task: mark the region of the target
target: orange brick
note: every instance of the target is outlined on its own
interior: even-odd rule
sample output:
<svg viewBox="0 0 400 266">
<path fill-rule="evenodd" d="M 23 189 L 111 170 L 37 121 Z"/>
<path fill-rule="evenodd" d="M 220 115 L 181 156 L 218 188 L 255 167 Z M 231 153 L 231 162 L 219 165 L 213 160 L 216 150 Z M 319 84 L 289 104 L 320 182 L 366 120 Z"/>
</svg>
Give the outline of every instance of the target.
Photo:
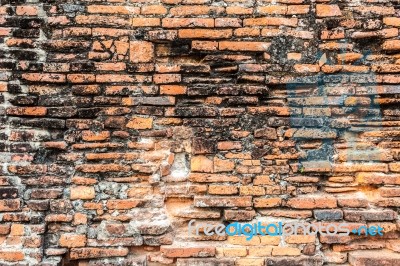
<svg viewBox="0 0 400 266">
<path fill-rule="evenodd" d="M 241 143 L 239 142 L 225 141 L 221 141 L 223 142 L 218 142 L 217 147 L 220 150 L 228 150 L 241 149 L 242 147 Z"/>
<path fill-rule="evenodd" d="M 259 236 L 255 236 L 251 239 L 247 240 L 245 236 L 228 236 L 228 243 L 235 245 L 245 246 L 249 246 L 260 245 L 261 241 Z"/>
<path fill-rule="evenodd" d="M 302 55 L 301 53 L 288 53 L 287 55 L 287 59 L 290 60 L 297 60 L 297 61 L 301 59 Z"/>
<path fill-rule="evenodd" d="M 154 55 L 154 46 L 151 42 L 141 41 L 131 41 L 129 45 L 130 53 L 130 61 L 133 63 L 144 63 L 153 61 Z"/>
<path fill-rule="evenodd" d="M 147 18 L 142 17 L 144 18 L 132 18 L 131 25 L 134 27 L 156 27 L 161 25 L 161 21 L 160 18 L 151 18 L 145 17 Z"/>
<path fill-rule="evenodd" d="M 223 256 L 228 257 L 243 257 L 247 255 L 247 250 L 244 246 L 244 248 L 240 247 L 234 247 L 230 248 L 217 248 L 217 253 L 221 253 Z"/>
<path fill-rule="evenodd" d="M 219 157 L 214 157 L 214 172 L 226 172 L 233 171 L 235 167 L 235 165 L 234 161 L 230 160 L 225 160 L 217 158 Z"/>
<path fill-rule="evenodd" d="M 77 15 L 75 18 L 76 24 L 91 25 L 91 24 L 96 25 L 118 26 L 122 26 L 126 27 L 132 25 L 132 23 L 130 19 L 116 16 L 104 15 Z M 69 22 L 67 21 L 66 20 L 65 24 Z M 109 7 L 108 5 L 107 8 Z"/>
<path fill-rule="evenodd" d="M 232 31 L 231 29 L 227 29 L 221 30 L 222 29 L 217 30 L 205 29 L 182 29 L 178 31 L 178 34 L 179 38 L 192 39 L 200 38 L 201 39 L 217 39 L 230 38 L 232 35 Z"/>
<path fill-rule="evenodd" d="M 165 84 L 172 83 L 176 83 L 181 81 L 181 75 L 179 74 L 155 74 L 153 77 L 154 83 L 159 84 Z"/>
<path fill-rule="evenodd" d="M 214 19 L 210 18 L 164 18 L 162 21 L 162 26 L 166 28 L 173 28 L 192 27 L 214 27 Z"/>
<path fill-rule="evenodd" d="M 161 246 L 160 250 L 163 255 L 170 258 L 181 257 L 181 258 L 190 257 L 207 257 L 214 256 L 215 254 L 215 247 L 208 246 L 202 247 L 203 246 L 193 247 L 188 247 L 182 246 L 178 247 L 170 246 Z"/>
<path fill-rule="evenodd" d="M 75 213 L 73 219 L 73 224 L 76 225 L 80 225 L 87 224 L 88 218 L 87 220 L 87 215 L 83 213 Z"/>
<path fill-rule="evenodd" d="M 118 210 L 131 209 L 136 207 L 140 204 L 140 200 L 132 199 L 120 200 L 114 199 L 116 200 L 108 200 L 106 205 L 108 209 L 120 209 Z"/>
<path fill-rule="evenodd" d="M 262 247 L 250 247 L 248 248 L 249 256 L 259 257 L 263 257 L 270 256 L 272 252 L 272 247 L 270 246 L 266 246 Z"/>
<path fill-rule="evenodd" d="M 23 224 L 12 224 L 11 227 L 10 236 L 22 236 L 26 233 L 24 233 L 25 228 Z"/>
<path fill-rule="evenodd" d="M 289 15 L 304 14 L 308 14 L 310 10 L 310 5 L 289 5 L 287 9 L 287 13 L 285 14 Z"/>
<path fill-rule="evenodd" d="M 287 11 L 287 6 L 281 5 L 273 5 L 269 6 L 262 6 L 257 8 L 258 13 L 263 14 L 283 15 L 285 15 Z"/>
<path fill-rule="evenodd" d="M 240 189 L 240 195 L 249 195 L 258 196 L 265 195 L 265 189 L 263 187 L 257 186 L 241 186 Z"/>
<path fill-rule="evenodd" d="M 187 88 L 186 86 L 178 85 L 161 85 L 160 88 L 160 94 L 171 95 L 179 95 L 186 94 Z"/>
<path fill-rule="evenodd" d="M 50 222 L 68 222 L 72 221 L 72 217 L 71 215 L 59 214 L 50 214 L 45 217 L 45 221 Z"/>
<path fill-rule="evenodd" d="M 382 45 L 382 49 L 384 50 L 391 51 L 395 51 L 400 50 L 400 40 L 389 40 L 385 41 Z"/>
<path fill-rule="evenodd" d="M 223 42 L 219 42 L 219 50 L 243 51 L 267 51 L 270 45 L 270 43 L 264 42 L 246 42 L 222 41 Z"/>
<path fill-rule="evenodd" d="M 16 14 L 20 16 L 36 16 L 38 13 L 38 7 L 34 6 L 17 6 L 16 10 Z"/>
<path fill-rule="evenodd" d="M 82 131 L 82 139 L 85 141 L 99 141 L 108 140 L 110 136 L 110 132 L 108 131 L 95 132 L 91 131 Z"/>
<path fill-rule="evenodd" d="M 22 79 L 30 81 L 39 82 L 59 83 L 63 83 L 66 82 L 66 76 L 62 74 L 56 74 L 38 73 L 24 73 L 21 75 Z"/>
<path fill-rule="evenodd" d="M 6 92 L 7 90 L 7 83 L 0 83 L 0 92 Z"/>
<path fill-rule="evenodd" d="M 275 256 L 299 256 L 301 253 L 300 249 L 296 248 L 288 247 L 274 247 L 272 251 L 272 255 Z"/>
<path fill-rule="evenodd" d="M 321 39 L 326 40 L 341 39 L 345 38 L 345 34 L 344 30 L 336 30 L 330 31 L 326 30 L 321 32 Z"/>
<path fill-rule="evenodd" d="M 288 18 L 268 17 L 264 17 L 262 18 L 248 18 L 243 20 L 243 26 L 283 26 L 296 27 L 298 23 L 298 19 L 296 18 Z"/>
<path fill-rule="evenodd" d="M 214 51 L 218 49 L 218 42 L 210 41 L 192 41 L 192 49 L 197 50 L 201 50 Z"/>
<path fill-rule="evenodd" d="M 149 5 L 145 6 L 142 6 L 141 10 L 141 14 L 146 15 L 158 15 L 165 14 L 167 13 L 167 9 L 162 5 Z"/>
<path fill-rule="evenodd" d="M 290 235 L 285 238 L 285 242 L 289 244 L 298 244 L 311 243 L 315 243 L 316 239 L 316 237 L 312 235 Z"/>
<path fill-rule="evenodd" d="M 206 172 L 210 173 L 213 172 L 213 161 L 205 156 L 195 156 L 191 158 L 191 170 L 195 172 Z"/>
<path fill-rule="evenodd" d="M 240 258 L 236 260 L 235 265 L 238 266 L 264 266 L 264 259 L 262 258 Z"/>
<path fill-rule="evenodd" d="M 259 36 L 261 31 L 259 30 L 261 29 L 250 27 L 247 27 L 243 28 L 239 28 L 234 30 L 234 34 L 235 36 L 244 37 L 252 37 Z"/>
<path fill-rule="evenodd" d="M 317 17 L 328 17 L 341 16 L 342 14 L 340 9 L 338 5 L 331 5 L 317 4 L 316 7 L 316 11 Z"/>
<path fill-rule="evenodd" d="M 8 108 L 7 109 L 7 113 L 8 115 L 25 116 L 45 116 L 47 113 L 47 108 L 43 107 L 10 107 Z"/>
<path fill-rule="evenodd" d="M 77 247 L 84 247 L 86 244 L 86 235 L 70 234 L 63 234 L 60 236 L 59 243 L 61 247 L 64 247 L 72 248 Z"/>
<path fill-rule="evenodd" d="M 226 7 L 226 13 L 229 15 L 249 15 L 253 13 L 253 8 L 249 8 L 238 6 L 228 6 L 230 7 Z"/>
<path fill-rule="evenodd" d="M 24 260 L 25 257 L 23 252 L 19 251 L 0 251 L 0 258 L 3 260 L 13 262 L 20 261 Z"/>
<path fill-rule="evenodd" d="M 337 57 L 338 63 L 341 64 L 350 63 L 359 60 L 363 57 L 363 55 L 359 53 L 345 53 L 341 54 L 338 54 Z"/>
<path fill-rule="evenodd" d="M 254 201 L 254 207 L 259 208 L 270 208 L 280 206 L 282 203 L 282 199 L 280 198 L 255 198 Z"/>
<path fill-rule="evenodd" d="M 316 197 L 310 196 L 300 196 L 302 197 L 297 197 L 289 199 L 286 204 L 290 207 L 297 209 L 305 209 L 324 208 L 336 208 L 337 206 L 337 202 L 336 198 L 332 197 L 314 196 Z"/>
<path fill-rule="evenodd" d="M 209 12 L 213 12 L 213 14 L 219 14 L 223 12 L 225 8 L 221 7 L 212 6 L 200 5 L 189 5 L 185 6 L 184 5 L 180 6 L 174 7 L 170 9 L 170 14 L 174 16 L 190 16 L 203 15 L 207 15 L 211 13 Z"/>
<path fill-rule="evenodd" d="M 95 198 L 95 191 L 94 187 L 84 186 L 77 186 L 75 187 L 71 187 L 70 190 L 70 198 L 71 200 L 86 199 L 91 199 Z"/>
<path fill-rule="evenodd" d="M 127 14 L 125 15 L 131 14 L 131 15 L 140 13 L 140 8 L 136 7 L 126 6 L 122 6 L 102 5 L 88 5 L 87 8 L 88 13 L 107 14 Z"/>
<path fill-rule="evenodd" d="M 86 248 L 72 248 L 70 251 L 70 258 L 71 260 L 84 259 L 97 258 L 118 257 L 122 257 L 127 255 L 128 253 L 128 248 L 123 247 L 113 248 L 98 248 L 88 247 Z"/>
<path fill-rule="evenodd" d="M 299 73 L 316 73 L 320 71 L 320 67 L 319 65 L 305 64 L 297 64 L 295 65 L 294 66 L 294 70 Z"/>
<path fill-rule="evenodd" d="M 208 189 L 208 193 L 210 194 L 219 195 L 230 195 L 237 194 L 238 192 L 238 187 L 234 186 L 224 185 L 210 185 Z"/>
<path fill-rule="evenodd" d="M 152 128 L 153 124 L 153 120 L 152 118 L 138 117 L 132 117 L 126 126 L 127 128 L 140 129 L 148 129 Z"/>
<path fill-rule="evenodd" d="M 67 77 L 68 81 L 72 83 L 90 83 L 95 81 L 95 75 L 93 74 L 68 74 Z"/>
<path fill-rule="evenodd" d="M 371 6 L 362 5 L 354 7 L 354 11 L 363 15 L 375 14 L 376 15 L 383 15 L 385 16 L 390 15 L 394 15 L 395 13 L 395 8 L 391 6 L 390 7 L 382 6 Z"/>
<path fill-rule="evenodd" d="M 383 19 L 383 23 L 389 26 L 391 26 L 400 27 L 400 18 L 396 17 L 384 17 Z"/>
</svg>

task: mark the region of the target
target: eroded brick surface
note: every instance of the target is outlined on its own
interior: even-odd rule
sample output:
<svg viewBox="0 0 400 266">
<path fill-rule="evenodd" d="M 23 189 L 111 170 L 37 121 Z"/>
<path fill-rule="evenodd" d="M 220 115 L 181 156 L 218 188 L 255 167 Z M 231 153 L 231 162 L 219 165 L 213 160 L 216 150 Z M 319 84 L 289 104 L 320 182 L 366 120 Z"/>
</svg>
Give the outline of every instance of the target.
<svg viewBox="0 0 400 266">
<path fill-rule="evenodd" d="M 400 203 L 400 124 L 399 119 L 400 71 L 398 30 L 400 23 L 398 1 L 364 0 L 355 1 L 303 0 L 194 0 L 0 1 L 0 265 L 299 265 L 310 266 L 327 264 L 358 265 L 400 265 L 399 251 L 398 210 Z M 253 222 L 270 217 L 283 222 L 296 220 L 322 224 L 347 222 L 352 230 L 362 226 L 382 225 L 385 236 L 369 237 L 353 235 L 277 236 L 256 236 L 249 240 L 242 236 L 188 235 L 188 223 L 192 218 L 216 225 L 223 222 Z"/>
</svg>

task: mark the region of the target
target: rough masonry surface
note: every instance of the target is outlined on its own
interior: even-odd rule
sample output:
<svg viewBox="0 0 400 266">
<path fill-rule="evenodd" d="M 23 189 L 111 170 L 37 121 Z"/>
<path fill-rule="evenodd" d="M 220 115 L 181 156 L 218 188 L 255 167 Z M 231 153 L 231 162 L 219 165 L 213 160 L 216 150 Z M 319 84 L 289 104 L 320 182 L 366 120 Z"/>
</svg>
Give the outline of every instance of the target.
<svg viewBox="0 0 400 266">
<path fill-rule="evenodd" d="M 233 265 L 237 266 L 288 265 L 314 266 L 325 265 L 400 265 L 400 248 L 398 214 L 400 203 L 400 0 L 119 0 L 9 0 L 0 0 L 0 265 L 92 266 L 107 265 Z M 349 223 L 351 227 L 381 225 L 384 229 L 384 236 L 342 235 L 255 236 L 247 242 L 246 236 L 188 235 L 188 224 L 191 219 L 210 224 L 261 221 L 270 222 Z"/>
</svg>

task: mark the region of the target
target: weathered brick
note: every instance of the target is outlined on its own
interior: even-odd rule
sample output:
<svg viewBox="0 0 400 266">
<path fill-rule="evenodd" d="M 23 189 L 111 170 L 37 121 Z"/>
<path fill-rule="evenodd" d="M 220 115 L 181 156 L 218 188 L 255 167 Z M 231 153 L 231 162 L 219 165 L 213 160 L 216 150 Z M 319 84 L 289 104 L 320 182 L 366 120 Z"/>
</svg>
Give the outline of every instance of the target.
<svg viewBox="0 0 400 266">
<path fill-rule="evenodd" d="M 172 28 L 191 27 L 214 27 L 214 19 L 210 18 L 164 18 L 162 21 L 162 26 L 166 28 Z"/>
<path fill-rule="evenodd" d="M 342 13 L 338 5 L 331 5 L 317 4 L 316 7 L 316 11 L 317 17 L 330 17 L 341 16 L 342 14 Z"/>
<path fill-rule="evenodd" d="M 147 129 L 152 128 L 153 123 L 153 119 L 152 118 L 138 117 L 132 117 L 129 121 L 126 126 L 127 128 L 140 129 Z"/>
<path fill-rule="evenodd" d="M 251 196 L 235 197 L 205 197 L 207 196 L 201 197 L 199 196 L 194 198 L 194 205 L 197 207 L 247 207 L 252 205 L 251 198 Z"/>
<path fill-rule="evenodd" d="M 5 261 L 11 262 L 15 262 L 24 260 L 25 257 L 23 252 L 19 251 L 0 251 L 0 258 Z"/>
<path fill-rule="evenodd" d="M 135 63 L 141 63 L 152 62 L 152 61 L 154 57 L 154 46 L 151 42 L 141 41 L 130 41 L 129 46 L 130 62 Z"/>
<path fill-rule="evenodd" d="M 59 242 L 60 246 L 64 247 L 73 248 L 78 247 L 82 247 L 86 245 L 86 235 L 68 234 L 62 234 L 60 237 Z"/>
<path fill-rule="evenodd" d="M 215 255 L 215 247 L 187 247 L 183 246 L 179 247 L 167 246 L 161 246 L 160 251 L 167 257 L 173 258 L 178 257 L 211 257 Z"/>
<path fill-rule="evenodd" d="M 399 263 L 400 263 L 400 256 L 398 253 L 386 251 L 378 250 L 377 251 L 373 250 L 361 250 L 359 251 L 354 251 L 349 253 L 349 262 L 353 265 L 358 266 L 370 264 L 377 264 L 375 263 L 382 264 L 395 265 Z"/>
<path fill-rule="evenodd" d="M 264 42 L 239 42 L 225 41 L 221 41 L 223 42 L 219 42 L 219 50 L 241 51 L 268 51 L 268 49 L 270 45 L 270 43 Z"/>
<path fill-rule="evenodd" d="M 298 209 L 306 209 L 325 208 L 334 208 L 337 206 L 337 202 L 336 198 L 332 197 L 314 196 L 302 196 L 300 197 L 292 198 L 287 201 L 286 204 L 287 206 Z"/>
<path fill-rule="evenodd" d="M 219 39 L 230 38 L 232 35 L 232 30 L 230 29 L 219 30 L 205 29 L 182 29 L 178 31 L 178 34 L 179 38 L 190 39 Z"/>
<path fill-rule="evenodd" d="M 128 253 L 128 249 L 126 248 L 72 248 L 70 254 L 70 258 L 71 260 L 84 259 L 97 258 L 118 257 L 126 256 Z"/>
<path fill-rule="evenodd" d="M 70 195 L 70 199 L 72 200 L 81 199 L 93 199 L 95 196 L 95 191 L 93 187 L 83 186 L 78 186 L 76 187 L 71 187 Z"/>
<path fill-rule="evenodd" d="M 398 240 L 397 209 L 400 205 L 400 144 L 399 99 L 400 67 L 398 34 L 400 25 L 396 1 L 368 0 L 363 1 L 245 0 L 210 1 L 206 0 L 115 0 L 111 1 L 41 1 L 0 1 L 0 36 L 3 41 L 0 56 L 0 184 L 1 239 L 0 264 L 47 265 L 59 260 L 61 264 L 114 265 L 317 265 L 330 264 L 373 265 L 378 264 L 397 265 Z M 193 218 L 214 224 L 221 222 L 254 223 L 261 215 L 273 219 L 338 225 L 345 220 L 351 230 L 364 226 L 381 225 L 385 235 L 372 240 L 357 235 L 275 236 L 223 236 L 202 234 L 185 236 L 184 224 Z"/>
</svg>

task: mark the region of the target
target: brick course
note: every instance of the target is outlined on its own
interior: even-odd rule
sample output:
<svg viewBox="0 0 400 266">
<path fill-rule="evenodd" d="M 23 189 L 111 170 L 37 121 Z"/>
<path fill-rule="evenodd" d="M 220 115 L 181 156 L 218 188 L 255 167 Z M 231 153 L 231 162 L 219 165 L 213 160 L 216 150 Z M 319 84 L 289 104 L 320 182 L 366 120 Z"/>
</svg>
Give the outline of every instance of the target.
<svg viewBox="0 0 400 266">
<path fill-rule="evenodd" d="M 399 10 L 398 1 L 262 0 L 194 0 L 12 1 L 0 0 L 0 265 L 7 265 L 283 265 L 400 265 L 398 218 L 400 187 L 399 75 L 400 71 Z M 347 222 L 351 229 L 361 226 L 381 225 L 386 233 L 380 237 L 329 235 L 279 237 L 275 236 L 255 236 L 249 241 L 244 236 L 188 235 L 188 222 L 193 218 L 212 224 L 232 222 L 252 222 L 266 217 L 286 222 L 294 220 L 325 224 Z"/>
</svg>

